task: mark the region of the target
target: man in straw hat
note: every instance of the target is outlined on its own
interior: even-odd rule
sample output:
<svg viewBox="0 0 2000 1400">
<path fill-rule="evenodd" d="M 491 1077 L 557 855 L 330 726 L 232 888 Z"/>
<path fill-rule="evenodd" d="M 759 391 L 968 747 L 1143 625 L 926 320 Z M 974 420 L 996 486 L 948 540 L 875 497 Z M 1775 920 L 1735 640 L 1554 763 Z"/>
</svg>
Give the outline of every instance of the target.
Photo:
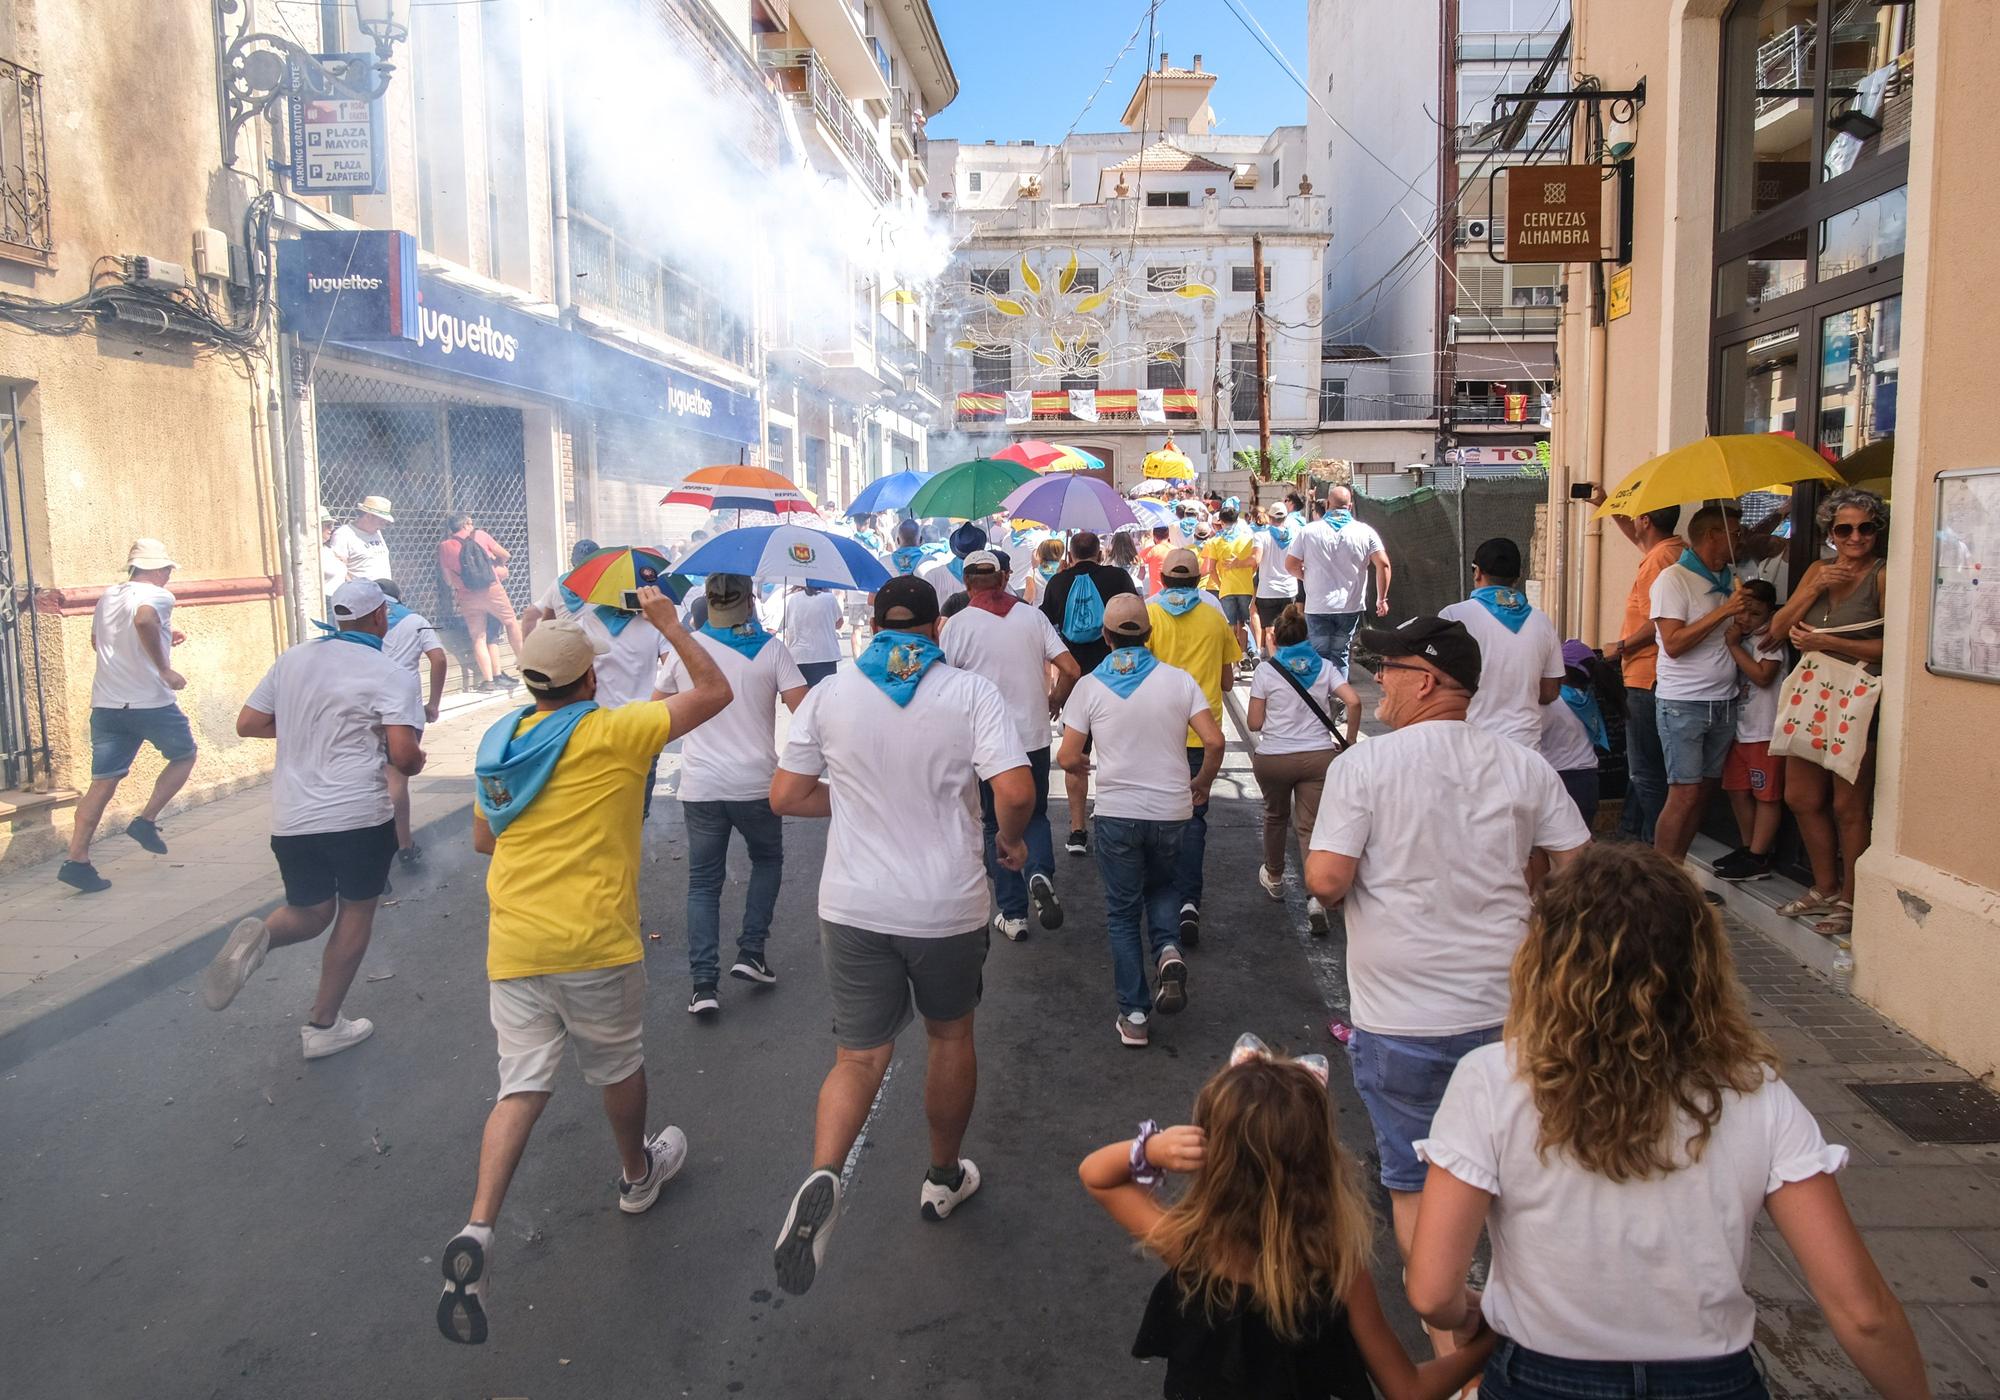
<svg viewBox="0 0 2000 1400">
<path fill-rule="evenodd" d="M 158 817 L 190 776 L 197 753 L 189 722 L 174 698 L 187 682 L 171 663 L 171 648 L 184 638 L 170 626 L 175 597 L 166 587 L 176 566 L 160 540 L 141 538 L 128 551 L 127 580 L 107 588 L 94 610 L 90 636 L 97 660 L 91 699 L 92 782 L 78 802 L 67 856 L 56 878 L 85 893 L 100 892 L 112 884 L 89 861 L 89 846 L 109 802 L 143 745 L 151 743 L 167 762 L 140 814 L 128 824 L 127 835 L 155 855 L 168 852 L 157 826 Z"/>
<path fill-rule="evenodd" d="M 394 577 L 382 526 L 395 522 L 389 498 L 378 495 L 366 495 L 357 503 L 355 519 L 336 528 L 328 547 L 345 568 L 345 578 L 377 580 Z"/>
</svg>

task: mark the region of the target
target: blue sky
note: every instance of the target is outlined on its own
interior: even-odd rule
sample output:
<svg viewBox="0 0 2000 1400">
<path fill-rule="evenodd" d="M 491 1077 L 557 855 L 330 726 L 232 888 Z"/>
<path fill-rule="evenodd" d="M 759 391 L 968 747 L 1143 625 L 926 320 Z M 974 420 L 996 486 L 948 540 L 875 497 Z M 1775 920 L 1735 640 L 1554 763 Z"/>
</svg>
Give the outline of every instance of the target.
<svg viewBox="0 0 2000 1400">
<path fill-rule="evenodd" d="M 927 123 L 927 134 L 938 139 L 1054 142 L 1065 134 L 1113 59 L 1146 15 L 1147 0 L 930 0 L 960 85 L 959 98 Z M 1161 0 L 1155 21 L 1155 51 L 1166 51 L 1175 66 L 1189 66 L 1196 52 L 1219 77 L 1211 98 L 1221 133 L 1263 133 L 1278 125 L 1304 123 L 1307 98 L 1221 0 Z M 1147 35 L 1142 29 L 1077 129 L 1086 133 L 1114 130 L 1147 62 Z M 1306 73 L 1306 0 L 1237 0 L 1260 23 L 1297 70 Z"/>
</svg>

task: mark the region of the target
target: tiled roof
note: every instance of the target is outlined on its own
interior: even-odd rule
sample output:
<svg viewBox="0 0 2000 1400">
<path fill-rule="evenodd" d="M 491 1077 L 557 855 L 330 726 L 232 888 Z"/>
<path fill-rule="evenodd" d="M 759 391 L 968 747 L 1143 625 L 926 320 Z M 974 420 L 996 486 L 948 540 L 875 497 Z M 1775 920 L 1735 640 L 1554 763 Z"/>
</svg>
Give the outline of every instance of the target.
<svg viewBox="0 0 2000 1400">
<path fill-rule="evenodd" d="M 1131 171 L 1177 173 L 1231 173 L 1233 168 L 1184 150 L 1170 142 L 1163 140 L 1147 147 L 1133 156 L 1108 167 L 1109 171 Z"/>
</svg>

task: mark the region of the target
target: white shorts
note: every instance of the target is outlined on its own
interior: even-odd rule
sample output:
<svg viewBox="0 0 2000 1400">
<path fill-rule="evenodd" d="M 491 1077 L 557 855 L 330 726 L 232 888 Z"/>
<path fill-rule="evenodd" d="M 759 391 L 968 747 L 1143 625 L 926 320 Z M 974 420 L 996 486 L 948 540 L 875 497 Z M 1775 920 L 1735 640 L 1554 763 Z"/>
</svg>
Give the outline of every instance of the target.
<svg viewBox="0 0 2000 1400">
<path fill-rule="evenodd" d="M 577 1061 L 586 1083 L 599 1087 L 621 1082 L 643 1065 L 642 1038 L 646 983 L 643 961 L 615 968 L 501 980 L 490 983 L 490 1016 L 498 1041 L 500 1097 L 527 1092 L 550 1092 L 566 1045 L 574 1041 Z"/>
</svg>

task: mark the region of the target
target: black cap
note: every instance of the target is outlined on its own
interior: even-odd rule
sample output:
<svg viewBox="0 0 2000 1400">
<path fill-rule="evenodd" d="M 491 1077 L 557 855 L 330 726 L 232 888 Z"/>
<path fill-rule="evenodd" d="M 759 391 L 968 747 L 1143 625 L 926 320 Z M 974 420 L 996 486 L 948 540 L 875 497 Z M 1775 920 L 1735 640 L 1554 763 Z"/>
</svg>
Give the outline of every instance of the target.
<svg viewBox="0 0 2000 1400">
<path fill-rule="evenodd" d="M 1474 553 L 1473 564 L 1488 578 L 1510 581 L 1519 579 L 1523 573 L 1520 548 L 1512 539 L 1497 536 L 1481 543 Z"/>
<path fill-rule="evenodd" d="M 940 614 L 936 589 L 927 581 L 914 576 L 899 576 L 889 580 L 874 594 L 874 624 L 877 629 L 909 629 L 923 626 L 936 620 Z"/>
<path fill-rule="evenodd" d="M 1477 692 L 1481 673 L 1481 653 L 1479 644 L 1462 623 L 1433 616 L 1419 616 L 1392 628 L 1362 627 L 1357 638 L 1361 646 L 1384 658 L 1414 657 L 1426 661 L 1470 692 Z"/>
</svg>

